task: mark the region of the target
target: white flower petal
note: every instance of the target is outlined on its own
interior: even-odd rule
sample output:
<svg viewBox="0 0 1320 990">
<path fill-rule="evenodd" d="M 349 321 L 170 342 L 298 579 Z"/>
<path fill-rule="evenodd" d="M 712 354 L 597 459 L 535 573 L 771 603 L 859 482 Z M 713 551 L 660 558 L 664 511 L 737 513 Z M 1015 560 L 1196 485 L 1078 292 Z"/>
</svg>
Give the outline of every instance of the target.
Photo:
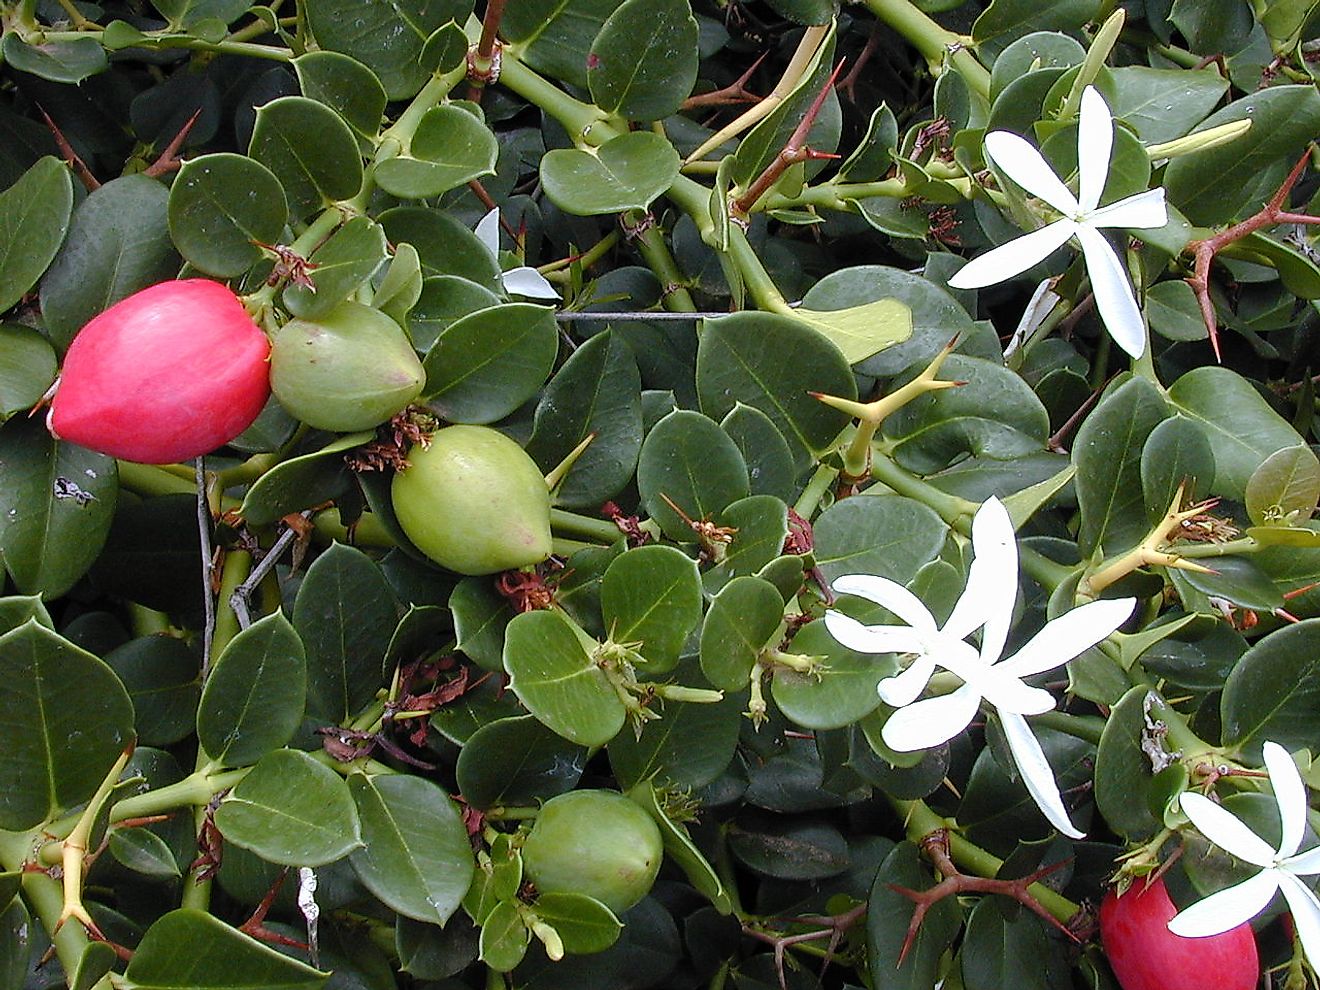
<svg viewBox="0 0 1320 990">
<path fill-rule="evenodd" d="M 903 585 L 883 577 L 861 574 L 851 574 L 838 577 L 831 586 L 836 593 L 852 595 L 864 598 L 882 606 L 918 631 L 933 635 L 937 630 L 936 621 L 924 603 Z"/>
<path fill-rule="evenodd" d="M 1287 872 L 1279 871 L 1278 877 L 1279 885 L 1291 909 L 1294 925 L 1306 955 L 1313 966 L 1320 960 L 1320 904 L 1314 892 L 1299 880 Z"/>
<path fill-rule="evenodd" d="M 1281 822 L 1281 837 L 1278 853 L 1282 858 L 1292 856 L 1300 847 L 1306 823 L 1307 799 L 1306 788 L 1292 758 L 1283 747 L 1272 741 L 1266 741 L 1263 746 L 1263 757 L 1278 808 Z"/>
<path fill-rule="evenodd" d="M 1015 713 L 1021 715 L 1035 715 L 1054 709 L 1057 701 L 1049 691 L 1027 685 L 1017 678 L 1000 676 L 997 668 L 992 668 L 976 682 L 986 701 L 994 705 L 1001 713 Z"/>
<path fill-rule="evenodd" d="M 1086 86 L 1081 98 L 1078 132 L 1079 203 L 1083 211 L 1088 213 L 1097 207 L 1109 173 L 1113 139 L 1113 121 L 1107 102 L 1093 86 Z"/>
<path fill-rule="evenodd" d="M 1272 866 L 1275 858 L 1275 851 L 1234 814 L 1199 793 L 1189 792 L 1180 796 L 1180 803 L 1183 811 L 1201 833 L 1209 840 L 1240 860 L 1262 867 Z"/>
<path fill-rule="evenodd" d="M 1062 218 L 1050 224 L 999 246 L 975 258 L 962 267 L 948 282 L 949 287 L 960 289 L 980 288 L 1008 280 L 1020 274 L 1046 258 L 1062 245 L 1076 232 L 1077 224 L 1069 218 Z"/>
<path fill-rule="evenodd" d="M 986 135 L 984 142 L 985 151 L 1002 172 L 1028 193 L 1039 198 L 1065 216 L 1074 217 L 1080 212 L 1079 203 L 1037 149 L 1017 134 L 1004 131 L 995 131 Z"/>
<path fill-rule="evenodd" d="M 1280 865 L 1291 873 L 1302 876 L 1308 876 L 1320 874 L 1320 845 L 1309 850 L 1283 860 Z"/>
<path fill-rule="evenodd" d="M 492 257 L 497 257 L 499 248 L 500 210 L 496 208 L 488 212 L 477 224 L 474 233 Z"/>
<path fill-rule="evenodd" d="M 972 687 L 965 685 L 948 695 L 926 699 L 899 709 L 888 720 L 882 728 L 882 739 L 892 749 L 899 752 L 910 752 L 931 748 L 949 740 L 964 730 L 976 714 L 980 703 L 980 694 Z"/>
<path fill-rule="evenodd" d="M 1073 825 L 1064 806 L 1052 771 L 1036 738 L 1023 718 L 1018 714 L 1000 711 L 1000 721 L 1012 755 L 1030 795 L 1050 823 L 1063 834 L 1075 839 L 1079 839 L 1086 835 Z"/>
<path fill-rule="evenodd" d="M 919 633 L 907 626 L 897 625 L 867 625 L 838 611 L 827 611 L 825 618 L 826 628 L 838 642 L 849 649 L 864 653 L 925 653 L 924 641 Z"/>
<path fill-rule="evenodd" d="M 509 293 L 537 299 L 560 299 L 559 294 L 549 281 L 534 268 L 526 266 L 521 266 L 502 273 L 501 278 L 504 289 Z"/>
<path fill-rule="evenodd" d="M 962 639 L 984 623 L 981 654 L 986 663 L 992 663 L 1000 657 L 1007 637 L 1018 592 L 1018 552 L 1012 521 L 1002 503 L 993 496 L 983 503 L 972 521 L 972 547 L 974 556 L 969 571 L 967 584 L 944 628 L 945 634 Z"/>
<path fill-rule="evenodd" d="M 1087 221 L 1092 227 L 1143 229 L 1161 228 L 1169 223 L 1164 187 L 1157 187 L 1118 201 L 1090 212 L 1087 216 Z"/>
<path fill-rule="evenodd" d="M 1093 601 L 1073 609 L 1050 621 L 1012 657 L 1000 662 L 995 669 L 1016 677 L 1027 677 L 1053 669 L 1071 660 L 1112 633 L 1131 615 L 1136 603 L 1134 598 Z"/>
<path fill-rule="evenodd" d="M 887 704 L 899 708 L 912 704 L 925 688 L 936 668 L 935 660 L 928 655 L 921 655 L 916 657 L 911 665 L 899 674 L 882 680 L 877 686 L 878 696 Z"/>
<path fill-rule="evenodd" d="M 1097 307 L 1109 333 L 1116 343 L 1132 357 L 1139 357 L 1144 351 L 1146 339 L 1145 325 L 1119 258 L 1104 236 L 1087 224 L 1078 224 L 1076 233 L 1082 245 Z"/>
<path fill-rule="evenodd" d="M 1205 937 L 1229 931 L 1253 918 L 1265 908 L 1279 888 L 1279 877 L 1276 871 L 1267 869 L 1240 883 L 1217 892 L 1184 909 L 1168 922 L 1167 927 L 1172 933 L 1185 937 Z"/>
</svg>

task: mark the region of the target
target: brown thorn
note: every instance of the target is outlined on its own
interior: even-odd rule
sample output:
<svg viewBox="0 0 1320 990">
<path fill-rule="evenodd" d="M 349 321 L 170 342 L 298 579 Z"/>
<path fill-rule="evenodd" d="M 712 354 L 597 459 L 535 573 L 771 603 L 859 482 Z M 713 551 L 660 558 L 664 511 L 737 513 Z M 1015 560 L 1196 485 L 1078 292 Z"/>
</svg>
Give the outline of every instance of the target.
<svg viewBox="0 0 1320 990">
<path fill-rule="evenodd" d="M 837 83 L 836 88 L 845 93 L 853 104 L 857 102 L 855 87 L 863 69 L 878 48 L 881 37 L 888 32 L 889 28 L 883 21 L 877 19 L 865 44 L 854 65 L 847 75 Z"/>
<path fill-rule="evenodd" d="M 145 169 L 143 174 L 155 178 L 178 170 L 181 166 L 182 162 L 176 157 L 191 130 L 203 112 L 200 106 L 190 117 L 175 136 L 152 164 Z"/>
<path fill-rule="evenodd" d="M 742 103 L 758 103 L 762 98 L 746 90 L 745 85 L 766 58 L 768 53 L 762 53 L 743 74 L 732 83 L 720 89 L 686 99 L 679 109 L 686 110 L 701 106 L 721 106 Z"/>
<path fill-rule="evenodd" d="M 82 160 L 73 149 L 58 126 L 38 102 L 37 107 L 53 137 L 64 161 L 69 165 L 89 192 L 93 192 L 100 188 L 101 184 Z"/>
</svg>

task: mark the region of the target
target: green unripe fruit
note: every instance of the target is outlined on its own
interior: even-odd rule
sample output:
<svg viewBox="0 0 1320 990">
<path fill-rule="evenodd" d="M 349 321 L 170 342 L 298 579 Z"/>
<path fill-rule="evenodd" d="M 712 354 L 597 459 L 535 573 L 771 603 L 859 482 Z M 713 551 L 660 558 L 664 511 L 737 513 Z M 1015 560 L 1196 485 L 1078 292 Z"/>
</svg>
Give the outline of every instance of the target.
<svg viewBox="0 0 1320 990">
<path fill-rule="evenodd" d="M 659 828 L 643 808 L 618 793 L 601 790 L 578 790 L 555 797 L 544 805 L 522 847 L 524 871 L 541 892 L 579 893 L 597 899 L 617 913 L 632 907 L 650 891 L 662 862 L 663 848 Z"/>
<path fill-rule="evenodd" d="M 410 466 L 394 476 L 391 499 L 400 526 L 421 551 L 441 566 L 465 575 L 483 575 L 539 563 L 551 554 L 550 501 L 547 485 L 536 464 L 517 443 L 492 428 L 473 425 L 455 425 L 441 429 L 432 436 L 429 447 L 414 446 L 407 455 Z"/>
<path fill-rule="evenodd" d="M 281 404 L 292 415 L 314 428 L 337 432 L 352 432 L 369 429 L 397 414 L 419 395 L 426 379 L 423 368 L 404 331 L 387 314 L 358 303 L 345 300 L 317 320 L 293 319 L 281 328 L 271 348 L 271 389 Z"/>
</svg>

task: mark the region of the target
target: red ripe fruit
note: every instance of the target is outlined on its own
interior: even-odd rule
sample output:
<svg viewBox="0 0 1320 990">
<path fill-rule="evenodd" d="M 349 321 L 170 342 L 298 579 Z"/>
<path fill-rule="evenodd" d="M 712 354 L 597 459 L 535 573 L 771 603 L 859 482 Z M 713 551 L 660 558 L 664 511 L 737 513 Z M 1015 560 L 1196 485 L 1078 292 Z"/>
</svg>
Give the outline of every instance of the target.
<svg viewBox="0 0 1320 990">
<path fill-rule="evenodd" d="M 200 456 L 232 440 L 254 421 L 269 397 L 269 340 L 228 287 L 203 278 L 159 283 L 123 299 L 86 323 L 68 349 L 47 422 L 58 437 L 115 457 L 148 464 L 170 463 Z"/>
<path fill-rule="evenodd" d="M 1101 938 L 1110 966 L 1123 990 L 1207 990 L 1253 990 L 1261 979 L 1255 936 L 1248 922 L 1219 935 L 1196 938 L 1181 937 L 1169 931 L 1166 924 L 1178 912 L 1160 878 L 1147 886 L 1139 879 L 1119 898 L 1111 888 L 1101 903 L 1099 918 Z"/>
</svg>

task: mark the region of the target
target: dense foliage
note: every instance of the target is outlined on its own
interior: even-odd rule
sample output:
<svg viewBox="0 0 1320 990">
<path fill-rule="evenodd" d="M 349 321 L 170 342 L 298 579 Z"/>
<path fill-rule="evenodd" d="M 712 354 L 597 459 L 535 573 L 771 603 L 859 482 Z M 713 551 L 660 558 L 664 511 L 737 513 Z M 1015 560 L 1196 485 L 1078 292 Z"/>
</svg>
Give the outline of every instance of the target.
<svg viewBox="0 0 1320 990">
<path fill-rule="evenodd" d="M 1106 947 L 1139 982 L 1162 950 L 1183 975 L 1214 946 L 1256 944 L 1272 986 L 1313 985 L 1320 935 L 1312 788 L 1320 788 L 1320 464 L 1317 434 L 1320 4 L 1313 0 L 486 0 L 4 0 L 0 54 L 0 450 L 0 986 L 132 988 L 659 987 L 1114 988 Z M 1097 905 L 1162 871 L 1131 920 L 1096 937 Z"/>
</svg>

